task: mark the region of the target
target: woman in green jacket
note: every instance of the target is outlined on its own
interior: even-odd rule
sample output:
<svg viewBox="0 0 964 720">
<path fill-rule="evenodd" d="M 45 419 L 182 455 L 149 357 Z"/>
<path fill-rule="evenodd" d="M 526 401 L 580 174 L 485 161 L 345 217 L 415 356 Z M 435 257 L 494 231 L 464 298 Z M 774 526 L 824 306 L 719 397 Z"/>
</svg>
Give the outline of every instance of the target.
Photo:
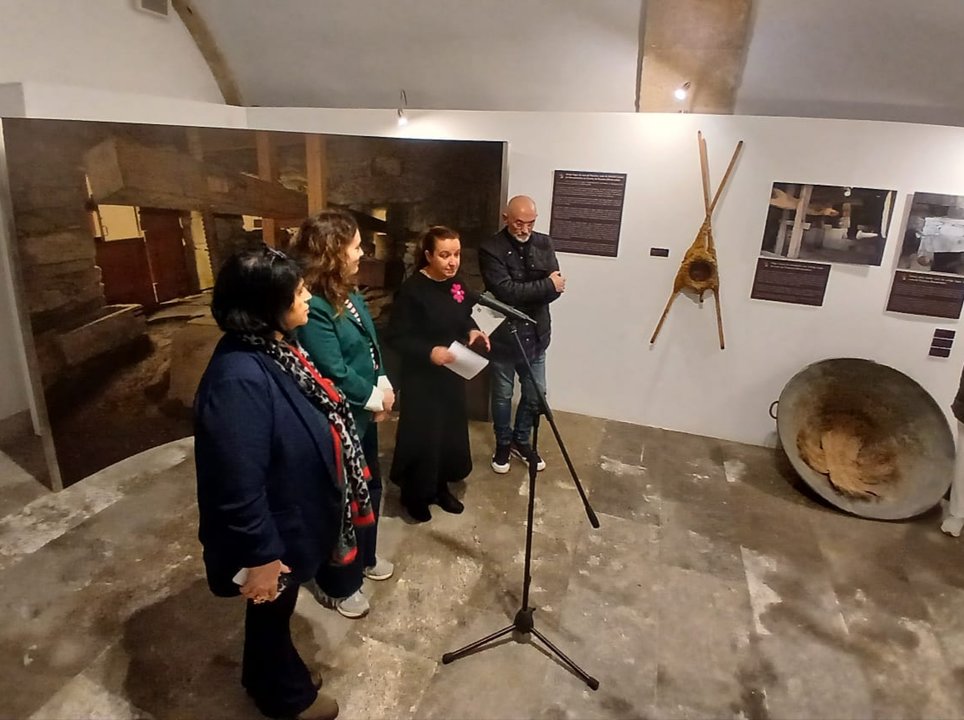
<svg viewBox="0 0 964 720">
<path fill-rule="evenodd" d="M 390 561 L 376 556 L 377 528 L 382 490 L 378 453 L 377 423 L 386 417 L 394 402 L 394 392 L 386 374 L 374 325 L 363 298 L 354 284 L 363 252 L 357 224 L 351 216 L 343 212 L 325 211 L 305 220 L 287 249 L 302 264 L 305 282 L 313 296 L 309 302 L 309 321 L 297 331 L 299 340 L 320 372 L 334 383 L 346 397 L 354 416 L 363 451 L 371 473 L 369 489 L 377 523 L 358 532 L 359 557 L 352 565 L 345 567 L 322 566 L 316 579 L 316 588 L 309 585 L 319 602 L 350 618 L 362 617 L 369 611 L 369 603 L 362 590 L 363 576 L 376 581 L 392 577 L 394 567 Z"/>
</svg>

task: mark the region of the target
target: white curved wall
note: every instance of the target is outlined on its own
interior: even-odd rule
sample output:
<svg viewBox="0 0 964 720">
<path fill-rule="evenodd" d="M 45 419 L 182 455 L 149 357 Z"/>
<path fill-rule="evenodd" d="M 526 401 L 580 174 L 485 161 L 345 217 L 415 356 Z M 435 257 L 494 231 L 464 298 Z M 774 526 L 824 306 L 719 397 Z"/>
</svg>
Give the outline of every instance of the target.
<svg viewBox="0 0 964 720">
<path fill-rule="evenodd" d="M 0 82 L 42 82 L 213 102 L 223 101 L 212 74 L 190 35 L 174 11 L 165 19 L 136 10 L 133 0 L 0 0 L 0 26 L 3 35 L 0 45 Z"/>
<path fill-rule="evenodd" d="M 735 111 L 739 114 L 890 120 L 964 126 L 964 74 L 957 71 L 960 65 L 961 29 L 964 25 L 964 4 L 958 0 L 928 0 L 921 2 L 890 0 L 753 0 L 753 19 L 742 80 L 737 93 Z"/>
</svg>

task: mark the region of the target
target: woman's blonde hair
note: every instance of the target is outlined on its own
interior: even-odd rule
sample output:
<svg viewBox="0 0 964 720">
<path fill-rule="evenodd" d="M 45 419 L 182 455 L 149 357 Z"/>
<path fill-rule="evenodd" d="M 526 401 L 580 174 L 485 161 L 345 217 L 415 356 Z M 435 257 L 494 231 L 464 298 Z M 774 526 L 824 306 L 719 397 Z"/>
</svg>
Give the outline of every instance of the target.
<svg viewBox="0 0 964 720">
<path fill-rule="evenodd" d="M 349 294 L 355 288 L 354 278 L 346 274 L 347 267 L 345 251 L 358 231 L 358 226 L 352 215 L 339 211 L 324 211 L 305 220 L 293 239 L 289 241 L 288 250 L 302 265 L 305 284 L 312 293 L 321 296 L 329 302 L 337 315 L 342 313 Z"/>
</svg>

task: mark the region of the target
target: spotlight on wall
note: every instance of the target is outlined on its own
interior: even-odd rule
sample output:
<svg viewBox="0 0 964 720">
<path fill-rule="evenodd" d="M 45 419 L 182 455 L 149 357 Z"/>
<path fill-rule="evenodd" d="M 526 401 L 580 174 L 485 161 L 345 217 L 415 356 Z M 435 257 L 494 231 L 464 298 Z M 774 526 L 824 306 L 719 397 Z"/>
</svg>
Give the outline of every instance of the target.
<svg viewBox="0 0 964 720">
<path fill-rule="evenodd" d="M 674 91 L 674 96 L 676 100 L 681 101 L 685 100 L 688 96 L 691 85 L 692 84 L 688 81 L 679 87 Z"/>
<path fill-rule="evenodd" d="M 397 124 L 400 126 L 404 126 L 408 124 L 408 119 L 405 113 L 407 106 L 407 96 L 405 90 L 400 90 L 399 103 L 397 110 Z"/>
</svg>

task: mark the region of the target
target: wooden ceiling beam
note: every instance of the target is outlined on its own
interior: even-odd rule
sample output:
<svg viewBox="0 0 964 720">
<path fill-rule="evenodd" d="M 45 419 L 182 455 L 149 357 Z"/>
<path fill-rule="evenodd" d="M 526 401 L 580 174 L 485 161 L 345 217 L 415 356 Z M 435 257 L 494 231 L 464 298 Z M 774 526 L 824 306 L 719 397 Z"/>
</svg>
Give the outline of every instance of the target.
<svg viewBox="0 0 964 720">
<path fill-rule="evenodd" d="M 209 211 L 214 213 L 258 216 L 264 218 L 305 218 L 308 206 L 306 194 L 242 173 L 236 173 L 219 168 L 211 163 L 200 161 L 181 151 L 144 146 L 124 138 L 111 138 L 94 147 L 85 155 L 85 165 L 94 199 L 99 203 L 129 205 L 185 210 Z"/>
<path fill-rule="evenodd" d="M 172 5 L 207 63 L 217 84 L 225 103 L 229 105 L 245 106 L 239 87 L 227 62 L 207 24 L 189 0 L 171 0 Z"/>
<path fill-rule="evenodd" d="M 734 110 L 737 90 L 742 78 L 752 16 L 752 0 L 646 0 L 640 47 L 639 88 L 637 110 L 641 112 L 686 112 L 729 115 Z M 674 91 L 689 82 L 689 94 L 682 102 L 674 97 Z"/>
</svg>

